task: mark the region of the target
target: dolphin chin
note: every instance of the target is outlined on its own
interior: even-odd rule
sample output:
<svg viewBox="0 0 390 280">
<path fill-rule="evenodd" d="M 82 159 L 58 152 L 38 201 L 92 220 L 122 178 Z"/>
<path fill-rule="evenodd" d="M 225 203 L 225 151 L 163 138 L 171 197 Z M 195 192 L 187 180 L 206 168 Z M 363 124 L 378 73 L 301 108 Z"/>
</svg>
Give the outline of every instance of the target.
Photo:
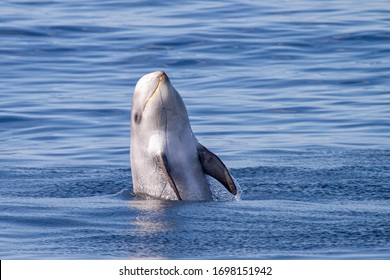
<svg viewBox="0 0 390 280">
<path fill-rule="evenodd" d="M 133 189 L 136 194 L 145 195 L 159 199 L 178 200 L 212 200 L 212 195 L 206 175 L 214 177 L 233 195 L 237 195 L 237 188 L 232 177 L 223 162 L 214 154 L 198 142 L 193 133 L 190 125 L 187 111 L 180 95 L 172 85 L 166 73 L 158 71 L 143 76 L 137 83 L 134 91 L 131 116 L 131 139 L 130 148 L 131 168 L 133 183 Z"/>
</svg>

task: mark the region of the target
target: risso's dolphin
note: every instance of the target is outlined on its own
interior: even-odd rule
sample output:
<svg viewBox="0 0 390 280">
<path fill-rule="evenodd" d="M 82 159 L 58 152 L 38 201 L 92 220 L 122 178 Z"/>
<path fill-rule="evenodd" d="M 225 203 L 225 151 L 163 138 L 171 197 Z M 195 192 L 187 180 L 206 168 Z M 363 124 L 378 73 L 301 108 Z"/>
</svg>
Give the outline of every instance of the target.
<svg viewBox="0 0 390 280">
<path fill-rule="evenodd" d="M 234 195 L 237 195 L 237 188 L 233 179 L 223 162 L 214 154 L 199 143 L 192 132 L 186 108 L 182 99 L 164 72 L 158 71 L 143 76 L 136 85 L 133 97 L 131 117 L 131 167 L 133 182 L 133 189 L 136 194 L 144 195 L 160 199 L 175 200 L 212 200 L 212 194 L 206 174 L 213 177 L 226 187 L 228 191 Z"/>
</svg>

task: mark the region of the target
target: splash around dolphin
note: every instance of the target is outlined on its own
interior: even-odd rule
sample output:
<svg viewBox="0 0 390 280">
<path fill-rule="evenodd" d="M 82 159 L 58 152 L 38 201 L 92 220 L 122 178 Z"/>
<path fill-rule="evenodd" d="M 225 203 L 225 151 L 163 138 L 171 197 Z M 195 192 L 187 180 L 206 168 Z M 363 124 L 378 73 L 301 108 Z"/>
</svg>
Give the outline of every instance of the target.
<svg viewBox="0 0 390 280">
<path fill-rule="evenodd" d="M 188 115 L 183 101 L 179 94 L 172 85 L 167 75 L 162 70 L 144 75 L 136 85 L 133 97 L 131 117 L 131 141 L 130 146 L 131 168 L 133 183 L 133 191 L 139 195 L 144 195 L 158 199 L 175 200 L 190 200 L 195 201 L 212 200 L 212 194 L 206 174 L 215 178 L 233 195 L 237 195 L 237 188 L 233 179 L 223 162 L 214 154 L 198 142 L 193 133 L 189 121 Z"/>
</svg>

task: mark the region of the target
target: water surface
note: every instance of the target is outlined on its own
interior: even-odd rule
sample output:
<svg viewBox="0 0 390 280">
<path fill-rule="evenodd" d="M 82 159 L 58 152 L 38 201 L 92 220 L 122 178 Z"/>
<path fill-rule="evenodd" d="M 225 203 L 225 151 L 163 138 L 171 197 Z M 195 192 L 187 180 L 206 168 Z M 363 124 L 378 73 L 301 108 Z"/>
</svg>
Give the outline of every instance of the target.
<svg viewBox="0 0 390 280">
<path fill-rule="evenodd" d="M 172 3 L 148 1 L 29 1 L 5 0 L 0 5 L 0 255 L 4 259 L 24 259 L 223 258 L 390 259 L 390 30 L 390 7 L 386 1 L 256 1 L 176 1 Z M 136 82 L 142 75 L 155 70 L 165 70 L 185 101 L 194 132 L 201 143 L 220 156 L 240 184 L 240 200 L 232 200 L 221 187 L 213 185 L 217 200 L 210 202 L 178 202 L 142 200 L 133 196 L 129 159 L 130 112 L 132 93 Z"/>
</svg>

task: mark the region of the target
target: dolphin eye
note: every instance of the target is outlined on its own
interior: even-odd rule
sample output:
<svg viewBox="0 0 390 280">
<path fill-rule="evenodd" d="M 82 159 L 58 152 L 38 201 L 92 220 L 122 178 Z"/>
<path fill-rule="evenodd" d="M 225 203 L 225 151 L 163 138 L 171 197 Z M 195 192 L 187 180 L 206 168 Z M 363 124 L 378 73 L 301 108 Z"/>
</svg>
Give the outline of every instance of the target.
<svg viewBox="0 0 390 280">
<path fill-rule="evenodd" d="M 141 122 L 141 115 L 137 113 L 135 113 L 134 118 L 134 122 L 138 124 Z"/>
</svg>

